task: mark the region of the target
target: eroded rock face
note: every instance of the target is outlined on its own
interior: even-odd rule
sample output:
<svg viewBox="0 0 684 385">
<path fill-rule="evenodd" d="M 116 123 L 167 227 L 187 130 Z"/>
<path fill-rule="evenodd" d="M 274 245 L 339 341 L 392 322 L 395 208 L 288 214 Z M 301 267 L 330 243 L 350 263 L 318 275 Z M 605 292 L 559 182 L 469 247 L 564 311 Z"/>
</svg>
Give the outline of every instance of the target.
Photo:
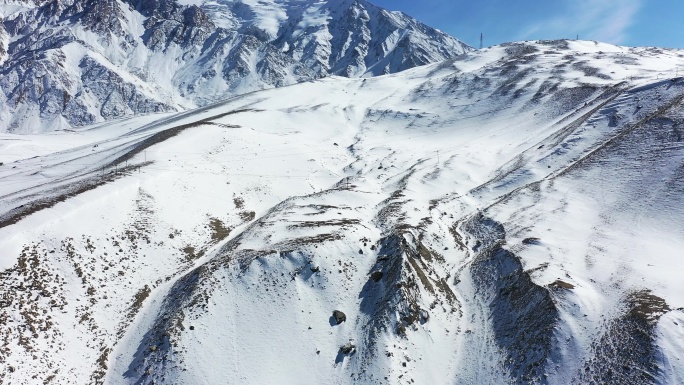
<svg viewBox="0 0 684 385">
<path fill-rule="evenodd" d="M 490 318 L 495 342 L 505 353 L 505 364 L 513 375 L 522 383 L 537 383 L 541 382 L 554 348 L 554 329 L 558 323 L 559 315 L 555 304 L 547 288 L 535 284 L 524 270 L 518 256 L 502 247 L 505 237 L 504 227 L 499 223 L 478 213 L 465 226 L 466 231 L 477 236 L 478 242 L 474 252 L 475 258 L 469 270 L 481 299 L 491 312 Z"/>
<path fill-rule="evenodd" d="M 8 37 L 3 25 L 0 22 L 0 64 L 2 64 L 7 58 L 7 49 L 8 51 L 7 42 L 7 37 Z"/>
<path fill-rule="evenodd" d="M 615 384 L 619 383 L 640 384 L 652 384 L 659 375 L 660 369 L 657 362 L 658 347 L 655 343 L 656 337 L 655 329 L 661 316 L 670 310 L 666 302 L 648 291 L 639 291 L 629 296 L 625 302 L 627 310 L 622 316 L 610 321 L 606 326 L 607 330 L 592 346 L 592 355 L 586 362 L 577 375 L 577 380 L 581 383 L 598 383 Z"/>
</svg>

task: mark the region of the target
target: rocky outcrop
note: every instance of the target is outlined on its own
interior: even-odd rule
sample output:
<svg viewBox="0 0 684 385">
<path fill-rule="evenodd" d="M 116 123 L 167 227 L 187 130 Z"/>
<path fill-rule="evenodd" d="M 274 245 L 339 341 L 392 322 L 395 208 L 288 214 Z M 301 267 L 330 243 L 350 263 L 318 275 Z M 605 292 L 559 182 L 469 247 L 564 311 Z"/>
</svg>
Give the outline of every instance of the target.
<svg viewBox="0 0 684 385">
<path fill-rule="evenodd" d="M 637 385 L 657 383 L 659 372 L 655 329 L 661 316 L 670 310 L 665 301 L 646 290 L 632 293 L 625 301 L 626 312 L 621 316 L 609 322 L 606 333 L 592 344 L 592 355 L 587 361 L 577 377 L 578 383 L 592 383 L 615 384 L 627 383 Z"/>
<path fill-rule="evenodd" d="M 352 354 L 356 351 L 356 346 L 350 342 L 348 342 L 348 343 L 340 347 L 340 353 L 345 355 Z"/>
<path fill-rule="evenodd" d="M 497 222 L 480 214 L 477 214 L 465 224 L 464 229 L 472 238 L 472 247 L 475 257 L 469 269 L 479 297 L 489 311 L 489 317 L 495 342 L 505 353 L 505 364 L 518 383 L 543 383 L 545 369 L 549 362 L 554 348 L 554 331 L 559 319 L 559 313 L 548 289 L 535 284 L 527 272 L 523 270 L 522 264 L 516 255 L 502 247 L 505 237 L 504 227 Z"/>
<path fill-rule="evenodd" d="M 6 32 L 2 23 L 0 23 L 0 65 L 6 60 L 8 52 L 8 36 Z"/>
<path fill-rule="evenodd" d="M 106 67 L 90 57 L 85 57 L 80 64 L 82 71 L 81 80 L 84 87 L 94 96 L 102 102 L 100 106 L 100 115 L 106 119 L 115 118 L 136 114 L 141 114 L 170 111 L 171 107 L 163 103 L 151 100 L 141 93 L 134 84 L 127 82 L 118 74 L 110 70 Z"/>
</svg>

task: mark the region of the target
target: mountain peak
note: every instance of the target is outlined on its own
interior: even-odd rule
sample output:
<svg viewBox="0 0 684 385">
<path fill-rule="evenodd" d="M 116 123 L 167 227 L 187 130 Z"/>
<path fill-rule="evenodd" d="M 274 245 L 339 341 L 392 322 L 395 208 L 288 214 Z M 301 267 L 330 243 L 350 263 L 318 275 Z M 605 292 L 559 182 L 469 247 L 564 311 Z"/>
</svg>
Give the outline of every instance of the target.
<svg viewBox="0 0 684 385">
<path fill-rule="evenodd" d="M 4 18 L 0 30 L 0 131 L 19 132 L 36 132 L 66 128 L 155 111 L 183 110 L 254 90 L 287 85 L 331 75 L 353 77 L 382 75 L 455 57 L 472 49 L 456 39 L 400 13 L 386 11 L 364 0 L 299 1 L 175 0 L 36 1 L 22 3 L 29 6 L 0 5 Z M 90 81 L 88 75 L 94 71 L 121 82 L 102 89 L 103 83 Z M 41 67 L 48 75 L 40 80 L 27 74 Z M 110 115 L 112 110 L 123 114 Z"/>
</svg>

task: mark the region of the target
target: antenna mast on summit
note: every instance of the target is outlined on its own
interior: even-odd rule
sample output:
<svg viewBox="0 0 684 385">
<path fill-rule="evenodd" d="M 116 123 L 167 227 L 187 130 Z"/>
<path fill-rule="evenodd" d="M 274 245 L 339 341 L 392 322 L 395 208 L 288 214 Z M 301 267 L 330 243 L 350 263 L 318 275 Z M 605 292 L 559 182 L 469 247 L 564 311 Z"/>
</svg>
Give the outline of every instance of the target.
<svg viewBox="0 0 684 385">
<path fill-rule="evenodd" d="M 484 48 L 483 47 L 483 33 L 481 33 L 480 40 L 480 49 Z"/>
</svg>

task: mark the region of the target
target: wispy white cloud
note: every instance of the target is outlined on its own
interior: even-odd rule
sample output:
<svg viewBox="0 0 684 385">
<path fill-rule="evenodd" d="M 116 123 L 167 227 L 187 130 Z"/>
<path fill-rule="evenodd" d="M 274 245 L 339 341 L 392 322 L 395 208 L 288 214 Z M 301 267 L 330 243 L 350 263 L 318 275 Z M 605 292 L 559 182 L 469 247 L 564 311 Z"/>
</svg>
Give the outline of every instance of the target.
<svg viewBox="0 0 684 385">
<path fill-rule="evenodd" d="M 559 2 L 559 15 L 548 19 L 531 23 L 520 34 L 520 39 L 543 38 L 574 37 L 577 33 L 582 38 L 596 40 L 616 44 L 622 44 L 626 40 L 628 29 L 633 23 L 644 0 L 564 0 Z"/>
</svg>

